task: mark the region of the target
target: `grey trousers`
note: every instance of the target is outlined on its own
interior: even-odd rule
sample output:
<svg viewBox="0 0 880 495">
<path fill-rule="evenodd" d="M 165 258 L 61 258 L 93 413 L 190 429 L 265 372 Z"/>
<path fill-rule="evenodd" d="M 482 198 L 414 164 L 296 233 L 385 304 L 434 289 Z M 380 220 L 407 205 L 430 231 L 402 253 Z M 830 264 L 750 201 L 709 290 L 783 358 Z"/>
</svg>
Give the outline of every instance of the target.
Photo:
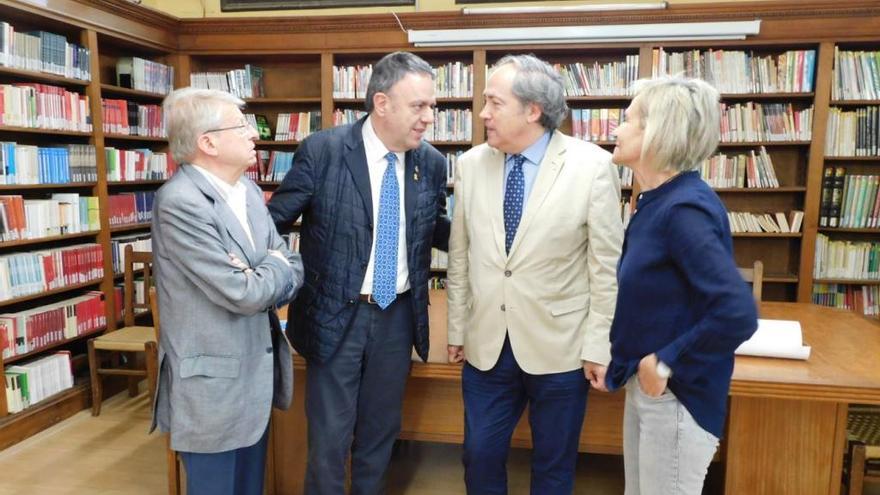
<svg viewBox="0 0 880 495">
<path fill-rule="evenodd" d="M 647 395 L 640 388 L 636 375 L 627 382 L 624 421 L 624 458 L 626 495 L 700 495 L 707 471 L 719 442 L 718 438 L 701 428 L 672 392 L 667 389 L 660 397 L 654 398 Z"/>
</svg>

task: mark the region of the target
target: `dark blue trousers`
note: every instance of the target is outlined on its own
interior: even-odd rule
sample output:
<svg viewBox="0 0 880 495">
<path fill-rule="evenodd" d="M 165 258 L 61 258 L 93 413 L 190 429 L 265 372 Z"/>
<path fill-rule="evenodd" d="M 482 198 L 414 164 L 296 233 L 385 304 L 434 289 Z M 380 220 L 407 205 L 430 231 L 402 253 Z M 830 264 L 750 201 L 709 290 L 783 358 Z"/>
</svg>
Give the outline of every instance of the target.
<svg viewBox="0 0 880 495">
<path fill-rule="evenodd" d="M 400 430 L 402 400 L 410 368 L 413 339 L 413 314 L 411 293 L 401 294 L 385 311 L 373 304 L 360 302 L 349 328 L 337 352 L 325 363 L 308 362 L 305 403 L 308 426 L 308 449 L 305 491 L 306 495 L 341 495 L 345 493 L 346 461 L 351 454 L 351 495 L 372 495 L 384 493 L 384 481 L 394 442 Z"/>
<path fill-rule="evenodd" d="M 186 495 L 263 495 L 268 429 L 268 425 L 266 430 L 259 441 L 251 446 L 218 453 L 202 453 L 180 452 L 186 471 Z"/>
<path fill-rule="evenodd" d="M 584 418 L 589 384 L 581 368 L 568 372 L 543 375 L 532 375 L 524 372 L 517 363 L 507 338 L 498 361 L 492 369 L 484 372 L 468 364 L 463 367 L 462 381 L 465 416 L 464 464 L 467 492 L 471 495 L 503 495 L 508 493 L 506 466 L 512 435 L 527 403 L 533 444 L 531 475 L 531 495 L 563 495 L 572 493 L 579 438 Z"/>
</svg>

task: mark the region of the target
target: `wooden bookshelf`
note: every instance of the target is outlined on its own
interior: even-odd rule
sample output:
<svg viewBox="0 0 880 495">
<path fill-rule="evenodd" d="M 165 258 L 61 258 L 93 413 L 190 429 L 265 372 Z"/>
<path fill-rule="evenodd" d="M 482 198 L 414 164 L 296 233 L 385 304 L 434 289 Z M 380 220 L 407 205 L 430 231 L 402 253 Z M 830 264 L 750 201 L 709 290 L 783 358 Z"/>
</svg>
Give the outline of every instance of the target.
<svg viewBox="0 0 880 495">
<path fill-rule="evenodd" d="M 107 215 L 109 187 L 106 175 L 105 148 L 108 141 L 132 144 L 123 148 L 168 149 L 165 139 L 107 135 L 103 130 L 101 96 L 153 104 L 160 103 L 163 96 L 116 86 L 115 65 L 119 57 L 136 56 L 173 65 L 176 60 L 176 20 L 169 16 L 122 2 L 70 2 L 66 0 L 49 0 L 39 6 L 23 0 L 11 0 L 0 5 L 0 19 L 8 22 L 18 31 L 44 30 L 65 36 L 69 43 L 75 43 L 90 50 L 90 80 L 86 81 L 30 70 L 0 67 L 0 83 L 37 83 L 58 86 L 88 97 L 92 132 L 0 126 L 1 140 L 44 147 L 86 143 L 95 147 L 97 181 L 85 183 L 0 185 L 0 194 L 20 194 L 26 198 L 41 198 L 56 192 L 77 192 L 85 196 L 97 196 L 101 215 L 101 229 L 97 231 L 4 242 L 0 244 L 3 255 L 58 247 L 77 242 L 96 242 L 102 247 L 104 278 L 0 301 L 5 312 L 28 309 L 49 302 L 60 302 L 98 288 L 104 295 L 108 326 L 85 334 L 55 342 L 42 348 L 0 360 L 0 366 L 27 361 L 57 350 L 71 350 L 73 363 L 83 363 L 84 341 L 118 325 L 114 313 L 114 284 L 110 246 L 111 231 Z M 4 393 L 0 395 L 0 450 L 56 423 L 89 406 L 90 400 L 87 372 L 82 375 L 82 366 L 76 366 L 78 373 L 74 387 L 46 399 L 18 413 L 9 415 Z M 138 185 L 156 187 L 160 181 Z M 110 391 L 115 392 L 119 387 L 111 386 Z M 149 224 L 137 228 L 149 228 Z"/>
</svg>

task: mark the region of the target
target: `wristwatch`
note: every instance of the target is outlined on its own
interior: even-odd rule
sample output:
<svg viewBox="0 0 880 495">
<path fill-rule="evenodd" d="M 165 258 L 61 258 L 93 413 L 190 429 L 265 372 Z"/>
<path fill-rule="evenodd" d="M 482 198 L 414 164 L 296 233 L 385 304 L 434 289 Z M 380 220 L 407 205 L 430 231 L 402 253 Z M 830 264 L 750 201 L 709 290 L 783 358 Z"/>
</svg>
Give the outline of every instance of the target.
<svg viewBox="0 0 880 495">
<path fill-rule="evenodd" d="M 670 367 L 663 362 L 658 360 L 657 362 L 656 371 L 657 375 L 662 379 L 669 379 L 672 375 L 672 371 Z"/>
</svg>

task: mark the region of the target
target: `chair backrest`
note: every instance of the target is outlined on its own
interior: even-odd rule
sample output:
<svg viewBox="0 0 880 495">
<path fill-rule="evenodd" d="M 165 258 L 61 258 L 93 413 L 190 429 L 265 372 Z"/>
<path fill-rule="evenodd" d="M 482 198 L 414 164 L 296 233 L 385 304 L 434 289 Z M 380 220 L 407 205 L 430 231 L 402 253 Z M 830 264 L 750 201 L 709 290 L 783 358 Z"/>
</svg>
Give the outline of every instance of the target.
<svg viewBox="0 0 880 495">
<path fill-rule="evenodd" d="M 756 260 L 754 263 L 752 268 L 738 268 L 739 271 L 744 280 L 752 284 L 753 292 L 753 296 L 757 304 L 762 300 L 763 268 L 763 264 L 760 260 Z"/>
<path fill-rule="evenodd" d="M 157 342 L 159 342 L 160 332 L 160 325 L 159 306 L 158 301 L 157 290 L 155 286 L 151 286 L 148 291 L 149 301 L 152 317 L 153 325 L 155 329 Z"/>
<path fill-rule="evenodd" d="M 127 245 L 125 249 L 123 298 L 124 302 L 124 326 L 133 326 L 135 322 L 135 311 L 139 309 L 145 310 L 150 309 L 150 294 L 149 290 L 152 285 L 152 264 L 153 258 L 151 252 L 135 251 L 131 245 Z M 134 292 L 135 284 L 135 265 L 140 264 L 143 270 L 144 292 L 144 302 L 140 303 L 136 301 Z"/>
</svg>

